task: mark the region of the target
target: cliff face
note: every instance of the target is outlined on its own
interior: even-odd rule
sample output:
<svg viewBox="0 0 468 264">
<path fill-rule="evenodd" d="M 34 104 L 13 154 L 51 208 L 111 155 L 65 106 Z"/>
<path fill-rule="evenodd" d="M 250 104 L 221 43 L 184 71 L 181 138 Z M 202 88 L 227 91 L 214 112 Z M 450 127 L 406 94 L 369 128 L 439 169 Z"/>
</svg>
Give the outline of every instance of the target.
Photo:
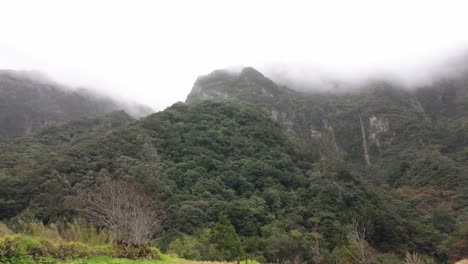
<svg viewBox="0 0 468 264">
<path fill-rule="evenodd" d="M 87 90 L 83 89 L 74 90 L 58 84 L 36 74 L 26 72 L 8 71 L 0 71 L 0 138 L 9 138 L 28 134 L 51 125 L 60 123 L 85 117 L 95 117 L 104 115 L 113 111 L 124 110 L 136 117 L 153 112 L 150 108 L 139 105 L 132 105 L 118 102 L 108 97 L 103 96 L 99 96 Z"/>
<path fill-rule="evenodd" d="M 363 171 L 372 179 L 380 183 L 387 183 L 397 188 L 414 188 L 416 193 L 432 186 L 437 190 L 453 190 L 463 188 L 458 185 L 468 186 L 468 161 L 465 157 L 468 149 L 468 79 L 462 76 L 455 79 L 436 81 L 431 85 L 408 90 L 386 81 L 374 81 L 363 84 L 360 88 L 341 93 L 296 91 L 276 84 L 252 68 L 246 68 L 237 74 L 220 71 L 199 78 L 187 99 L 187 104 L 203 100 L 216 100 L 233 99 L 248 102 L 268 113 L 273 120 L 278 122 L 308 158 L 329 168 L 351 167 Z M 433 170 L 427 170 L 427 166 L 433 166 Z"/>
<path fill-rule="evenodd" d="M 369 153 L 376 154 L 381 152 L 393 143 L 395 138 L 403 134 L 404 127 L 412 122 L 426 122 L 427 118 L 416 96 L 409 92 L 396 88 L 385 82 L 375 83 L 356 91 L 340 94 L 301 92 L 277 85 L 259 72 L 252 68 L 246 68 L 238 74 L 218 70 L 197 80 L 192 91 L 187 98 L 187 104 L 202 100 L 214 100 L 235 99 L 249 102 L 259 107 L 268 113 L 272 119 L 278 122 L 316 158 L 324 159 L 327 151 L 320 149 L 330 147 L 342 153 L 344 159 L 370 163 Z M 323 143 L 324 137 L 329 134 L 333 138 L 331 146 Z"/>
<path fill-rule="evenodd" d="M 284 87 L 280 87 L 273 82 L 258 71 L 250 67 L 248 67 L 243 69 L 240 73 L 234 73 L 222 70 L 217 70 L 208 75 L 199 77 L 196 81 L 192 90 L 188 96 L 186 102 L 189 103 L 202 100 L 207 100 L 212 99 L 216 100 L 223 99 L 248 99 L 262 101 L 272 98 L 277 99 L 281 96 L 294 92 Z"/>
</svg>

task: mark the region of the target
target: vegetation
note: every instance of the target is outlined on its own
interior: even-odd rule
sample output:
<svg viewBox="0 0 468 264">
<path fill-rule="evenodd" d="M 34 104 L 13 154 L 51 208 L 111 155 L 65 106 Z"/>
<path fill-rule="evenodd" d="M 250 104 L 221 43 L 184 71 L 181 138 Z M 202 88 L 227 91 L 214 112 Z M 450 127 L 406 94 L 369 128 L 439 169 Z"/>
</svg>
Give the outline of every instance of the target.
<svg viewBox="0 0 468 264">
<path fill-rule="evenodd" d="M 450 97 L 457 106 L 452 112 L 435 103 L 431 95 L 405 91 L 379 82 L 348 95 L 304 94 L 278 86 L 253 69 L 246 69 L 238 75 L 220 72 L 198 80 L 188 104 L 178 103 L 165 110 L 135 121 L 122 112 L 96 118 L 86 118 L 52 127 L 0 144 L 0 217 L 7 225 L 0 230 L 9 243 L 18 244 L 18 255 L 7 255 L 9 261 L 15 257 L 65 259 L 72 263 L 117 262 L 116 258 L 135 258 L 156 257 L 153 248 L 191 260 L 202 261 L 235 261 L 239 259 L 275 263 L 377 263 L 454 262 L 466 257 L 466 245 L 467 171 L 464 104 Z M 76 257 L 60 257 L 56 248 L 65 247 L 69 243 L 79 243 Z M 45 251 L 35 256 L 26 245 L 41 246 Z M 204 98 L 216 99 L 216 94 L 224 100 L 204 100 Z M 3 256 L 9 251 L 0 247 Z"/>
<path fill-rule="evenodd" d="M 119 244 L 134 246 L 143 246 L 148 245 L 156 230 L 160 228 L 165 216 L 165 214 L 159 201 L 141 192 L 133 185 L 125 181 L 119 179 L 115 179 L 103 171 L 100 176 L 98 185 L 92 189 L 79 190 L 76 203 L 76 211 L 95 225 L 106 228 L 112 233 L 114 241 Z"/>
<path fill-rule="evenodd" d="M 74 89 L 67 87 L 61 85 L 36 72 L 24 72 L 18 71 L 0 70 L 0 141 L 14 137 L 29 134 L 52 125 L 87 117 L 98 117 L 114 111 L 124 110 L 136 117 L 142 116 L 152 112 L 150 108 L 141 105 L 119 102 L 109 97 L 97 94 L 85 89 Z"/>
<path fill-rule="evenodd" d="M 98 229 L 89 225 L 82 221 L 76 221 L 72 223 L 58 223 L 45 226 L 40 222 L 23 222 L 12 224 L 22 234 L 16 234 L 4 235 L 0 237 L 0 263 L 55 263 L 63 260 L 89 258 L 96 256 L 106 256 L 119 258 L 136 259 L 144 258 L 147 259 L 156 259 L 160 258 L 160 253 L 156 248 L 150 247 L 139 247 L 123 246 L 115 243 L 110 233 L 103 229 Z"/>
</svg>

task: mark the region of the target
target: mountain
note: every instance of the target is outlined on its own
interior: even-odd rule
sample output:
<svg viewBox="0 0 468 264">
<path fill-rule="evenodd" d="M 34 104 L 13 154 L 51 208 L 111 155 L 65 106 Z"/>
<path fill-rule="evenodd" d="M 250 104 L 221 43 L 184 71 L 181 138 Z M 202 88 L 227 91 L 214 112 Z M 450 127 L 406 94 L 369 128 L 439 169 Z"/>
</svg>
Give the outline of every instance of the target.
<svg viewBox="0 0 468 264">
<path fill-rule="evenodd" d="M 325 158 L 328 152 L 326 148 L 330 146 L 321 141 L 328 140 L 327 134 L 332 140 L 332 147 L 342 159 L 357 162 L 371 164 L 375 154 L 384 150 L 394 142 L 398 142 L 398 137 L 403 137 L 404 133 L 398 133 L 408 124 L 414 122 L 425 124 L 428 118 L 419 100 L 409 92 L 384 81 L 377 81 L 364 85 L 358 89 L 344 93 L 311 92 L 297 91 L 276 84 L 253 68 L 246 68 L 238 74 L 234 74 L 222 71 L 216 71 L 208 75 L 199 78 L 187 98 L 187 103 L 204 100 L 214 100 L 235 99 L 251 103 L 265 111 L 287 131 L 300 140 L 302 146 L 306 141 L 309 150 L 316 160 Z M 365 145 L 363 141 L 363 131 L 365 135 Z"/>
<path fill-rule="evenodd" d="M 73 89 L 57 83 L 50 80 L 39 73 L 5 70 L 0 71 L 0 139 L 24 135 L 34 132 L 53 124 L 57 124 L 85 117 L 97 117 L 115 111 L 122 110 L 126 111 L 135 117 L 140 117 L 153 112 L 151 108 L 134 103 L 121 102 L 102 95 L 97 94 L 85 89 Z"/>
<path fill-rule="evenodd" d="M 448 207 L 457 212 L 459 219 L 468 219 L 467 209 L 468 163 L 467 157 L 468 145 L 468 74 L 434 81 L 431 85 L 406 89 L 386 80 L 373 80 L 345 92 L 336 93 L 330 92 L 298 91 L 278 85 L 253 68 L 248 67 L 237 73 L 219 70 L 197 79 L 191 92 L 185 102 L 190 103 L 208 100 L 220 100 L 233 99 L 251 103 L 269 115 L 272 119 L 280 124 L 311 162 L 325 164 L 331 169 L 345 167 L 350 168 L 354 171 L 366 174 L 369 179 L 380 185 L 384 184 L 392 186 L 397 191 L 417 201 L 420 208 L 429 211 L 438 206 Z"/>
<path fill-rule="evenodd" d="M 51 222 L 71 213 L 66 206 L 68 196 L 72 195 L 76 189 L 93 183 L 101 170 L 105 169 L 140 184 L 144 190 L 161 198 L 166 203 L 170 217 L 167 223 L 162 248 L 167 247 L 175 238 L 196 237 L 201 231 L 213 225 L 222 212 L 228 216 L 238 234 L 248 241 L 255 242 L 261 251 L 250 249 L 255 254 L 270 259 L 277 257 L 292 258 L 296 255 L 307 256 L 308 235 L 311 224 L 320 224 L 319 230 L 326 236 L 324 242 L 330 250 L 345 245 L 346 224 L 355 213 L 369 218 L 375 231 L 370 234 L 374 246 L 384 251 L 401 252 L 406 248 L 427 252 L 434 249 L 424 243 L 432 240 L 431 233 L 435 232 L 422 214 L 411 209 L 411 204 L 398 196 L 384 190 L 375 191 L 361 176 L 351 174 L 344 170 L 333 172 L 317 169 L 295 150 L 281 127 L 262 112 L 247 104 L 229 101 L 219 102 L 207 101 L 188 105 L 180 103 L 128 125 L 124 125 L 92 138 L 81 141 L 57 144 L 51 138 L 56 134 L 42 132 L 18 139 L 14 146 L 28 144 L 28 148 L 8 148 L 9 156 L 27 156 L 14 163 L 2 164 L 0 205 L 3 218 L 19 214 L 32 214 L 37 217 Z M 277 243 L 287 243 L 295 249 L 289 252 L 275 253 Z M 30 149 L 39 149 L 40 155 L 27 155 Z M 296 234 L 302 243 L 296 244 L 290 234 Z M 66 124 L 59 130 L 66 130 L 70 125 Z M 40 151 L 41 144 L 48 147 Z M 271 244 L 270 248 L 261 243 Z"/>
<path fill-rule="evenodd" d="M 465 229 L 467 203 L 466 106 L 466 87 L 461 79 L 437 82 L 430 86 L 412 90 L 403 89 L 390 82 L 374 81 L 347 93 L 304 92 L 278 85 L 253 68 L 246 68 L 237 73 L 220 70 L 198 78 L 185 103 L 177 103 L 162 111 L 137 120 L 120 111 L 97 117 L 87 117 L 50 126 L 0 143 L 0 218 L 12 226 L 30 219 L 38 219 L 49 224 L 77 219 L 74 201 L 79 191 L 97 185 L 103 172 L 134 184 L 148 195 L 161 200 L 167 213 L 167 220 L 162 231 L 154 241 L 163 251 L 176 253 L 187 258 L 206 260 L 224 260 L 240 252 L 263 262 L 308 262 L 317 256 L 317 248 L 326 263 L 350 263 L 358 245 L 352 227 L 358 223 L 360 230 L 365 227 L 365 241 L 359 240 L 368 253 L 378 253 L 378 263 L 400 263 L 405 252 L 417 252 L 431 257 L 442 263 L 465 256 Z M 229 242 L 217 235 L 219 230 L 229 230 Z M 233 245 L 242 246 L 241 250 L 229 248 Z"/>
</svg>

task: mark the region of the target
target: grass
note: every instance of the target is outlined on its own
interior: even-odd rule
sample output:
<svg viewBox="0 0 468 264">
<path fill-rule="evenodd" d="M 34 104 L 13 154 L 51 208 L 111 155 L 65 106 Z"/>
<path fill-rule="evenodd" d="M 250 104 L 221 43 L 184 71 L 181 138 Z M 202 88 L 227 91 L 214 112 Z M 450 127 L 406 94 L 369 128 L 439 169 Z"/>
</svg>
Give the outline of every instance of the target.
<svg viewBox="0 0 468 264">
<path fill-rule="evenodd" d="M 17 229 L 22 231 L 16 234 L 6 226 L 0 222 L 0 263 L 5 264 L 125 264 L 237 264 L 237 262 L 226 262 L 194 261 L 180 258 L 174 255 L 162 254 L 156 247 L 136 248 L 132 247 L 120 246 L 113 244 L 111 235 L 104 230 L 99 230 L 81 221 L 77 221 L 60 225 L 50 225 L 46 226 L 39 222 L 19 222 Z M 244 259 L 240 264 L 259 264 L 255 261 L 249 261 L 246 263 Z M 153 259 L 146 259 L 149 257 Z"/>
<path fill-rule="evenodd" d="M 176 256 L 164 254 L 160 253 L 155 247 L 151 249 L 157 252 L 158 259 L 129 259 L 114 256 L 119 255 L 118 250 L 113 248 L 109 244 L 99 245 L 91 245 L 74 241 L 64 241 L 62 240 L 56 241 L 42 237 L 16 234 L 14 235 L 8 235 L 0 236 L 0 263 L 11 264 L 236 264 L 237 262 L 194 261 L 180 258 Z M 240 264 L 259 264 L 255 261 L 249 261 L 246 263 L 244 259 Z"/>
<path fill-rule="evenodd" d="M 183 259 L 169 255 L 161 254 L 161 259 L 157 260 L 135 260 L 120 258 L 116 258 L 105 256 L 100 256 L 94 257 L 87 259 L 80 259 L 64 261 L 57 263 L 66 264 L 235 264 L 238 262 L 223 262 L 201 261 L 195 261 Z M 258 264 L 258 262 L 249 260 L 246 264 Z M 245 260 L 240 263 L 245 264 Z"/>
</svg>

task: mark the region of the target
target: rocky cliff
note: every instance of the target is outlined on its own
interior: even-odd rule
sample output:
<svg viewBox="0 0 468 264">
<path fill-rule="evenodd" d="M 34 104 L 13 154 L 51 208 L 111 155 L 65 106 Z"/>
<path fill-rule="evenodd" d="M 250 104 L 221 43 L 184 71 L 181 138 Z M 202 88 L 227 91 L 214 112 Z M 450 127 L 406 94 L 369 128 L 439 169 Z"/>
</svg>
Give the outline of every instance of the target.
<svg viewBox="0 0 468 264">
<path fill-rule="evenodd" d="M 466 155 L 468 148 L 468 79 L 462 75 L 451 79 L 436 80 L 432 84 L 423 87 L 403 88 L 396 84 L 385 80 L 375 80 L 364 83 L 359 87 L 341 93 L 295 90 L 276 84 L 253 68 L 246 68 L 237 74 L 219 70 L 197 79 L 192 91 L 187 98 L 187 103 L 193 103 L 204 100 L 239 100 L 250 103 L 268 113 L 273 120 L 279 123 L 295 142 L 297 147 L 311 160 L 331 169 L 346 167 L 365 172 L 368 176 L 379 184 L 389 184 L 410 197 L 431 188 L 436 192 L 427 195 L 431 198 L 444 196 L 437 192 L 447 190 L 459 190 L 468 186 L 468 162 Z"/>
</svg>

